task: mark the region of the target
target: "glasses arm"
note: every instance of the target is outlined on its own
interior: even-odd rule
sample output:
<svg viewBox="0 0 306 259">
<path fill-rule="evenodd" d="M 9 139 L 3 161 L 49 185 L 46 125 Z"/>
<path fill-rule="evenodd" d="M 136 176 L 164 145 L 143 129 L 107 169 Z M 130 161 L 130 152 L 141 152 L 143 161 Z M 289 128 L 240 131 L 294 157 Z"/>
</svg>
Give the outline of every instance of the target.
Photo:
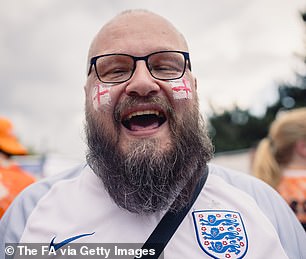
<svg viewBox="0 0 306 259">
<path fill-rule="evenodd" d="M 181 52 L 184 56 L 185 60 L 187 63 L 188 68 L 191 72 L 191 64 L 190 57 L 188 52 Z"/>
<path fill-rule="evenodd" d="M 89 76 L 91 74 L 92 68 L 96 61 L 96 57 L 94 57 L 90 59 L 87 69 L 87 76 Z"/>
</svg>

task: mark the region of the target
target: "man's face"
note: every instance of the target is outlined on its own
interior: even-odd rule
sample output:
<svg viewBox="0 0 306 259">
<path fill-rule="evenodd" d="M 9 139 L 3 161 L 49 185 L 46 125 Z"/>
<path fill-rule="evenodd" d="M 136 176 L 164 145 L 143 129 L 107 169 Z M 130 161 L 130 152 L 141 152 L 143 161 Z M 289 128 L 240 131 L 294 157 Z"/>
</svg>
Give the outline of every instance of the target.
<svg viewBox="0 0 306 259">
<path fill-rule="evenodd" d="M 87 157 L 88 163 L 94 171 L 102 180 L 105 187 L 113 199 L 119 206 L 136 213 L 150 213 L 164 209 L 170 206 L 171 202 L 176 197 L 177 204 L 172 206 L 177 209 L 185 205 L 188 201 L 196 182 L 211 154 L 211 144 L 204 129 L 201 124 L 198 108 L 195 80 L 187 67 L 182 78 L 175 80 L 159 80 L 152 77 L 146 66 L 145 62 L 141 60 L 136 63 L 136 68 L 132 77 L 128 80 L 119 84 L 104 84 L 98 79 L 94 70 L 90 73 L 85 87 L 86 95 L 86 130 L 89 149 Z M 138 13 L 125 15 L 120 17 L 102 29 L 93 43 L 89 54 L 90 58 L 94 56 L 117 53 L 138 56 L 145 56 L 158 51 L 170 50 L 187 51 L 187 47 L 183 39 L 172 26 L 158 16 Z M 185 188 L 186 182 L 192 182 L 191 186 Z"/>
<path fill-rule="evenodd" d="M 170 126 L 170 111 L 174 111 L 177 118 L 177 123 L 183 120 L 190 114 L 190 110 L 197 106 L 195 84 L 195 80 L 190 72 L 187 68 L 183 78 L 173 81 L 164 81 L 153 78 L 148 71 L 144 61 L 138 61 L 132 78 L 126 82 L 113 85 L 101 83 L 98 79 L 93 68 L 89 77 L 85 88 L 86 92 L 86 105 L 96 119 L 96 123 L 103 126 L 105 131 L 108 132 L 109 136 L 118 142 L 118 148 L 128 153 L 131 143 L 141 142 L 145 139 L 153 139 L 157 140 L 157 144 L 156 148 L 164 150 L 171 147 Z M 131 19 L 123 17 L 104 29 L 96 39 L 89 57 L 105 54 L 116 53 L 121 53 L 136 56 L 143 56 L 161 50 L 176 50 L 187 51 L 187 48 L 183 40 L 173 28 L 162 20 L 151 17 L 145 17 L 139 16 L 138 19 Z"/>
</svg>

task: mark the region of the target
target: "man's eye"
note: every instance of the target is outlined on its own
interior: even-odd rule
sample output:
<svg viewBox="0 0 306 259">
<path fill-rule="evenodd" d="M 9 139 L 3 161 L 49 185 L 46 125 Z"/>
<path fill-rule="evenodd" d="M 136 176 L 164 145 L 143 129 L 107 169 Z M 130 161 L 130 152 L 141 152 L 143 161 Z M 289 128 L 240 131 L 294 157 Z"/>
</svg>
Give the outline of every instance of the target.
<svg viewBox="0 0 306 259">
<path fill-rule="evenodd" d="M 157 71 L 168 70 L 173 70 L 173 68 L 169 66 L 157 66 L 153 68 L 153 69 Z"/>
<path fill-rule="evenodd" d="M 126 73 L 129 73 L 130 71 L 130 69 L 121 67 L 117 67 L 119 68 L 114 68 L 102 71 L 101 72 L 101 76 L 105 76 L 118 75 Z"/>
<path fill-rule="evenodd" d="M 177 66 L 171 65 L 157 65 L 159 66 L 154 66 L 152 67 L 152 71 L 159 72 L 167 73 L 172 72 L 176 72 L 180 70 Z"/>
<path fill-rule="evenodd" d="M 113 67 L 115 68 L 110 68 L 104 71 L 100 71 L 103 72 L 99 75 L 102 80 L 109 81 L 119 81 L 124 79 L 128 77 L 131 72 L 131 69 L 127 67 Z"/>
<path fill-rule="evenodd" d="M 109 72 L 109 73 L 114 75 L 118 75 L 123 74 L 129 72 L 125 69 L 116 69 Z"/>
<path fill-rule="evenodd" d="M 118 67 L 112 70 L 114 71 L 112 72 L 116 73 L 120 73 L 129 72 L 130 70 L 130 68 L 128 67 Z"/>
</svg>

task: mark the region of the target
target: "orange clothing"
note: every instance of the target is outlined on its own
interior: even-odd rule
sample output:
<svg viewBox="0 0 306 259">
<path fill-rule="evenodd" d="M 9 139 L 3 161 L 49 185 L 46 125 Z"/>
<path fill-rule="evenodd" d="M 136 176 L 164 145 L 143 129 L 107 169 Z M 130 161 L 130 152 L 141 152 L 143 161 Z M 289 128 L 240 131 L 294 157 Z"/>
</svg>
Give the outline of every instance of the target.
<svg viewBox="0 0 306 259">
<path fill-rule="evenodd" d="M 4 167 L 0 166 L 0 218 L 1 218 L 6 210 L 14 199 L 18 194 L 20 192 L 27 186 L 35 181 L 35 178 L 30 175 L 24 171 L 17 165 L 14 164 L 7 167 Z"/>
<path fill-rule="evenodd" d="M 306 171 L 300 170 L 287 170 L 284 174 L 281 181 L 280 185 L 278 187 L 278 191 L 287 202 L 293 210 L 300 221 L 305 227 L 306 223 Z"/>
</svg>

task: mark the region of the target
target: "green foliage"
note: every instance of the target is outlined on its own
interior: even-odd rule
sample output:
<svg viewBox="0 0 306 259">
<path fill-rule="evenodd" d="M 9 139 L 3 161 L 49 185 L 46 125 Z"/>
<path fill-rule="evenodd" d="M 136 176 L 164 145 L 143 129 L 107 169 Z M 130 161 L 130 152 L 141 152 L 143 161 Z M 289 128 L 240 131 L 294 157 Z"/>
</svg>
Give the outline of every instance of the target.
<svg viewBox="0 0 306 259">
<path fill-rule="evenodd" d="M 215 146 L 216 152 L 222 152 L 226 151 L 243 149 L 248 148 L 253 145 L 261 138 L 266 135 L 267 124 L 263 126 L 264 121 L 250 114 L 248 110 L 242 110 L 236 106 L 233 110 L 225 111 L 221 114 L 215 114 L 210 117 L 211 135 L 213 142 Z"/>
</svg>

